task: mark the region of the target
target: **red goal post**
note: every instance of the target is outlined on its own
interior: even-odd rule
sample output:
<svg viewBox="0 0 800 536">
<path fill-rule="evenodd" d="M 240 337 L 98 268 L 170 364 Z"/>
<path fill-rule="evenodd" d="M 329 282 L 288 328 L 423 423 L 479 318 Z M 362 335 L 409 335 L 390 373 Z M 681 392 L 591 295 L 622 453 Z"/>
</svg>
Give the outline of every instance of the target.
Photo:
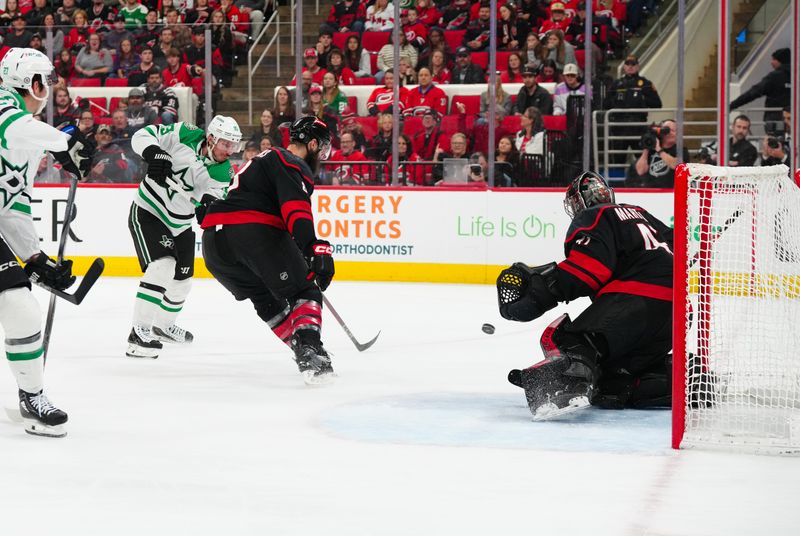
<svg viewBox="0 0 800 536">
<path fill-rule="evenodd" d="M 751 452 L 800 454 L 800 327 L 794 325 L 800 317 L 800 190 L 790 177 L 787 166 L 741 168 L 683 164 L 676 170 L 675 187 L 673 394 L 673 448 L 718 448 Z"/>
</svg>

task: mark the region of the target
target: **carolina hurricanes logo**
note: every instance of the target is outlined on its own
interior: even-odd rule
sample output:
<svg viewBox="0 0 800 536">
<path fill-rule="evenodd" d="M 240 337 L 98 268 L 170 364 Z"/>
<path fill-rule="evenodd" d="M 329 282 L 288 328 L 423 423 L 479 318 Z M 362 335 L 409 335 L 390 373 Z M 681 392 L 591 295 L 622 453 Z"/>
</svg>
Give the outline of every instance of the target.
<svg viewBox="0 0 800 536">
<path fill-rule="evenodd" d="M 393 93 L 382 93 L 377 96 L 375 102 L 378 105 L 387 104 L 391 104 L 394 96 Z"/>
</svg>

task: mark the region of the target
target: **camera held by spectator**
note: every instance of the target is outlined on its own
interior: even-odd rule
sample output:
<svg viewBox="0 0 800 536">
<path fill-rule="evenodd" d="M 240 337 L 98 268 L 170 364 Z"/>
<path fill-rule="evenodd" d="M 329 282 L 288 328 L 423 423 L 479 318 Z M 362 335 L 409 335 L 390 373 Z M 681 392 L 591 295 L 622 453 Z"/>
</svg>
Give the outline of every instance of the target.
<svg viewBox="0 0 800 536">
<path fill-rule="evenodd" d="M 647 132 L 640 138 L 640 145 L 642 149 L 646 149 L 652 151 L 655 149 L 659 141 L 670 133 L 670 126 L 664 126 L 660 127 L 654 124 L 649 127 Z"/>
</svg>

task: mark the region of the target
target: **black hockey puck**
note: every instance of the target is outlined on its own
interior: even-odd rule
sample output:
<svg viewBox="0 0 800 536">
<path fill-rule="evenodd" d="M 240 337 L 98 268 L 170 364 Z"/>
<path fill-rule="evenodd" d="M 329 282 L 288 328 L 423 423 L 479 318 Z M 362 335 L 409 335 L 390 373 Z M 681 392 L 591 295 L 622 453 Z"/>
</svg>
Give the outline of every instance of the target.
<svg viewBox="0 0 800 536">
<path fill-rule="evenodd" d="M 495 332 L 495 328 L 492 324 L 486 323 L 485 322 L 482 326 L 482 331 L 487 334 L 492 334 Z"/>
</svg>

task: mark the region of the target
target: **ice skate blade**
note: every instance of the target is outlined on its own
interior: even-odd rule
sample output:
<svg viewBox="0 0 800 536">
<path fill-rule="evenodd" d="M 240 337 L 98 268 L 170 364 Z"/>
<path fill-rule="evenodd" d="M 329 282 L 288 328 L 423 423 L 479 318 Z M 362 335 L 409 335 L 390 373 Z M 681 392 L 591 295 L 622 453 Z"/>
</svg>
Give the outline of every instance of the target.
<svg viewBox="0 0 800 536">
<path fill-rule="evenodd" d="M 27 419 L 23 418 L 23 422 L 26 433 L 37 436 L 45 437 L 60 438 L 65 437 L 67 433 L 63 425 L 49 426 L 32 419 Z"/>
<path fill-rule="evenodd" d="M 551 402 L 542 405 L 537 408 L 533 415 L 533 420 L 538 422 L 552 420 L 589 407 L 588 397 L 584 396 L 579 396 L 571 399 L 567 405 L 561 408 Z"/>
<path fill-rule="evenodd" d="M 126 357 L 137 358 L 150 358 L 154 359 L 158 358 L 158 353 L 154 350 L 141 347 L 133 344 L 129 344 L 126 353 Z"/>
<path fill-rule="evenodd" d="M 336 374 L 332 372 L 324 374 L 319 374 L 315 375 L 314 371 L 308 370 L 301 373 L 301 374 L 306 385 L 313 386 L 317 386 L 326 385 L 332 383 L 336 377 Z"/>
</svg>

